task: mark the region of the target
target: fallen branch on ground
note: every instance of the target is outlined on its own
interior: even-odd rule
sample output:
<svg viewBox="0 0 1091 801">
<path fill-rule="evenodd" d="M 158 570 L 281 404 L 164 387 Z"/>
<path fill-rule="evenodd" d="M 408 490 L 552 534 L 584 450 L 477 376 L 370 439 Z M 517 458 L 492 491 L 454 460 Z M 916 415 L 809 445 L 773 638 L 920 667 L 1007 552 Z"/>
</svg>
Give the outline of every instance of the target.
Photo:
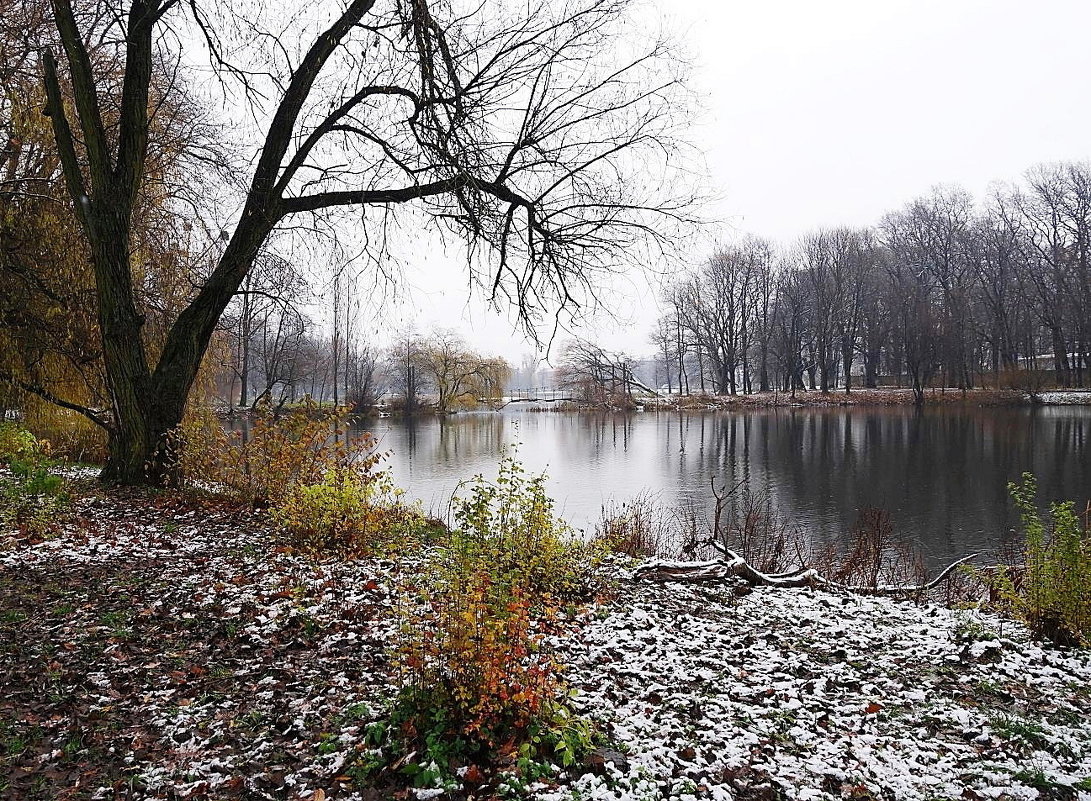
<svg viewBox="0 0 1091 801">
<path fill-rule="evenodd" d="M 898 596 L 920 594 L 935 588 L 958 567 L 976 557 L 976 553 L 962 558 L 950 564 L 935 578 L 928 582 L 914 585 L 889 584 L 865 585 L 850 585 L 832 581 L 825 578 L 812 567 L 784 573 L 763 573 L 748 564 L 746 560 L 733 551 L 720 547 L 724 558 L 704 561 L 686 561 L 650 560 L 638 566 L 631 575 L 635 580 L 672 581 L 689 582 L 722 580 L 733 577 L 741 578 L 751 585 L 788 588 L 813 587 L 864 595 L 883 596 Z"/>
</svg>

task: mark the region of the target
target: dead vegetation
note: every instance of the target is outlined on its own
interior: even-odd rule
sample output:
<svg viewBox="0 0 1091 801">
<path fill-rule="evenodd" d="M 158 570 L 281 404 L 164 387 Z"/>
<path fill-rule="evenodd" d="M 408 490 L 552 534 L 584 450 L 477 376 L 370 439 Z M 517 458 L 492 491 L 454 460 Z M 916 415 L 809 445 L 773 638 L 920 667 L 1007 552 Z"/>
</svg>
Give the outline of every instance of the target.
<svg viewBox="0 0 1091 801">
<path fill-rule="evenodd" d="M 982 582 L 967 580 L 955 569 L 975 557 L 967 556 L 946 567 L 937 577 L 928 578 L 922 555 L 897 536 L 889 512 L 871 507 L 862 508 L 843 546 L 821 546 L 811 540 L 795 521 L 776 507 L 769 495 L 749 489 L 740 482 L 730 487 L 712 481 L 710 485 L 711 519 L 703 517 L 695 504 L 681 509 L 664 509 L 654 496 L 645 494 L 604 513 L 596 533 L 625 555 L 649 558 L 635 569 L 633 577 L 662 581 L 706 581 L 737 577 L 754 586 L 819 587 L 870 595 L 912 596 L 919 599 L 941 593 L 950 598 L 974 592 L 979 598 L 984 591 Z"/>
</svg>

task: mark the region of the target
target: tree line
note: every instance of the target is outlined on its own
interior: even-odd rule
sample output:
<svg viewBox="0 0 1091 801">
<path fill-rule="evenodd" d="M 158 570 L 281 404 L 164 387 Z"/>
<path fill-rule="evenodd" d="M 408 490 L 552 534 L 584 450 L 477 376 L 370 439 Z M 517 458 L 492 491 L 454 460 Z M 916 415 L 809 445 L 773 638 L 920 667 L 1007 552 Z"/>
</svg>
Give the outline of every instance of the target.
<svg viewBox="0 0 1091 801">
<path fill-rule="evenodd" d="M 336 282 L 332 295 L 335 305 L 332 328 L 320 326 L 290 299 L 265 292 L 243 295 L 225 312 L 222 334 L 216 339 L 222 359 L 214 366 L 207 393 L 228 412 L 251 410 L 260 406 L 278 408 L 310 401 L 348 409 L 351 414 L 368 414 L 382 408 L 408 414 L 430 411 L 444 413 L 500 400 L 513 369 L 503 358 L 482 354 L 469 346 L 457 332 L 438 329 L 422 335 L 407 330 L 385 346 L 374 345 L 353 331 L 358 319 L 340 280 Z"/>
<path fill-rule="evenodd" d="M 733 394 L 760 391 L 832 390 L 889 383 L 912 387 L 918 404 L 929 386 L 968 389 L 985 385 L 1033 388 L 1048 379 L 1061 387 L 1085 387 L 1091 377 L 1091 164 L 1070 162 L 1034 166 L 1019 184 L 997 187 L 983 205 L 962 189 L 941 187 L 883 216 L 877 226 L 862 228 L 838 227 L 816 231 L 787 246 L 754 236 L 720 248 L 704 264 L 673 280 L 664 292 L 653 340 L 665 382 L 671 390 Z"/>
</svg>

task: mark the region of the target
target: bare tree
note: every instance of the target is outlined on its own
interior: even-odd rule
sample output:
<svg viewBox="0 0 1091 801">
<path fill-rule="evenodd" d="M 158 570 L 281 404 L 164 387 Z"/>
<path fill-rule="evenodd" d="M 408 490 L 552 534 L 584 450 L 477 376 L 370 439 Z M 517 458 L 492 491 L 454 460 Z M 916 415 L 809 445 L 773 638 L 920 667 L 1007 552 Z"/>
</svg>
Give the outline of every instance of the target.
<svg viewBox="0 0 1091 801">
<path fill-rule="evenodd" d="M 667 313 L 658 317 L 650 339 L 655 348 L 656 358 L 662 360 L 668 394 L 672 393 L 674 387 L 673 372 L 677 363 L 677 356 L 678 338 L 674 329 L 674 315 Z"/>
<path fill-rule="evenodd" d="M 771 246 L 762 239 L 749 237 L 736 244 L 719 248 L 708 262 L 683 285 L 686 293 L 683 320 L 700 353 L 707 356 L 715 390 L 722 394 L 737 394 L 740 388 L 745 393 L 751 392 L 751 346 L 760 327 L 761 359 L 767 359 L 767 336 L 772 300 L 771 272 L 773 255 Z"/>
<path fill-rule="evenodd" d="M 421 344 L 420 337 L 411 330 L 405 330 L 396 336 L 386 355 L 386 371 L 391 389 L 402 394 L 403 400 L 403 411 L 408 415 L 416 414 L 420 406 L 420 396 L 423 382 L 419 367 Z"/>
<path fill-rule="evenodd" d="M 796 390 L 805 388 L 802 376 L 806 366 L 804 356 L 807 338 L 806 332 L 809 326 L 809 312 L 806 286 L 798 271 L 785 268 L 779 271 L 776 289 L 771 350 L 779 370 L 783 389 L 790 392 L 794 398 Z"/>
<path fill-rule="evenodd" d="M 239 382 L 238 406 L 245 409 L 255 399 L 271 392 L 276 384 L 290 385 L 284 380 L 288 366 L 287 355 L 296 351 L 308 325 L 299 305 L 306 297 L 306 283 L 292 263 L 273 254 L 266 253 L 259 256 L 236 294 L 236 299 L 226 312 L 223 321 L 233 341 L 234 358 L 232 368 Z M 253 385 L 259 372 L 263 383 L 258 388 Z M 258 389 L 252 396 L 251 389 Z"/>
<path fill-rule="evenodd" d="M 1058 383 L 1065 387 L 1081 383 L 1091 347 L 1091 327 L 1087 312 L 1091 298 L 1091 164 L 1052 164 L 1035 167 L 1027 173 L 1028 192 L 1017 197 L 1035 257 L 1027 274 L 1037 298 L 1037 308 L 1042 325 L 1047 329 Z"/>
<path fill-rule="evenodd" d="M 374 209 L 381 215 L 410 204 L 426 219 L 466 240 L 474 278 L 486 286 L 493 301 L 510 300 L 529 324 L 545 309 L 577 303 L 601 270 L 616 269 L 650 245 L 666 247 L 671 237 L 660 223 L 685 219 L 690 198 L 662 191 L 675 181 L 629 180 L 676 153 L 675 125 L 681 108 L 665 42 L 652 42 L 646 49 L 618 48 L 616 36 L 628 21 L 626 0 L 586 0 L 582 3 L 489 3 L 462 11 L 445 2 L 353 0 L 334 10 L 327 26 L 311 31 L 322 14 L 313 9 L 296 15 L 280 6 L 239 14 L 171 0 L 130 0 L 122 13 L 100 15 L 93 31 L 77 16 L 69 0 L 55 0 L 54 16 L 65 59 L 60 64 L 51 48 L 43 52 L 47 104 L 67 188 L 91 253 L 110 402 L 110 454 L 103 478 L 128 483 L 165 480 L 173 470 L 165 435 L 179 423 L 201 361 L 217 323 L 272 233 L 289 219 L 345 208 Z M 151 81 L 157 63 L 180 65 L 177 43 L 182 35 L 203 37 L 223 80 L 252 101 L 248 112 L 262 128 L 252 174 L 222 254 L 167 330 L 162 351 L 153 356 L 146 347 L 131 265 L 135 202 L 147 180 L 149 122 L 157 107 Z M 90 34 L 114 47 L 125 67 L 120 83 L 102 80 L 86 44 Z M 248 68 L 227 62 L 229 51 L 256 60 Z M 368 234 L 379 237 L 383 226 L 368 226 Z M 299 26 L 285 28 L 283 20 L 295 17 Z"/>
<path fill-rule="evenodd" d="M 999 385 L 1001 373 L 1018 369 L 1018 337 L 1019 319 L 1026 311 L 1025 275 L 1027 255 L 1030 248 L 1025 229 L 1011 192 L 998 192 L 992 196 L 990 207 L 975 222 L 974 231 L 973 264 L 976 280 L 976 295 L 979 305 L 977 316 L 981 339 L 986 343 L 995 382 Z"/>
<path fill-rule="evenodd" d="M 864 364 L 864 387 L 877 388 L 882 357 L 890 344 L 892 330 L 900 300 L 895 295 L 890 278 L 891 273 L 886 267 L 888 252 L 881 247 L 873 246 L 869 251 L 868 267 L 860 277 L 859 312 L 859 348 Z"/>
<path fill-rule="evenodd" d="M 633 360 L 625 354 L 610 352 L 595 344 L 582 340 L 573 340 L 564 347 L 558 373 L 560 386 L 573 392 L 584 402 L 606 407 L 622 407 L 634 405 L 634 389 L 653 395 L 659 394 L 635 376 Z"/>
<path fill-rule="evenodd" d="M 365 413 L 373 407 L 382 391 L 381 377 L 377 355 L 371 347 L 364 346 L 352 350 L 346 361 L 345 402 L 351 412 L 358 414 Z"/>
</svg>

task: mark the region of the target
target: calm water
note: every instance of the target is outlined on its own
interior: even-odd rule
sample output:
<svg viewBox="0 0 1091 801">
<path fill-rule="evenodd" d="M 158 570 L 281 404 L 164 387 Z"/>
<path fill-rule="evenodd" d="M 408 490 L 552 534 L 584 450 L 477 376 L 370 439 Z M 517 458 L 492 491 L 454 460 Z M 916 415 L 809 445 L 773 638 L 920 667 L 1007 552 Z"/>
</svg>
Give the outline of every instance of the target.
<svg viewBox="0 0 1091 801">
<path fill-rule="evenodd" d="M 917 414 L 913 409 L 785 409 L 736 413 L 607 415 L 537 412 L 471 413 L 409 422 L 391 418 L 370 421 L 367 426 L 391 454 L 388 464 L 400 485 L 434 511 L 441 512 L 460 481 L 479 473 L 494 477 L 502 446 L 520 443 L 520 459 L 533 472 L 548 471 L 549 489 L 563 517 L 578 527 L 592 526 L 605 502 L 625 500 L 648 489 L 670 505 L 706 501 L 710 478 L 766 492 L 814 538 L 825 541 L 841 538 L 852 525 L 861 506 L 876 506 L 890 511 L 899 537 L 919 544 L 931 562 L 999 546 L 1018 522 L 1008 503 L 1006 484 L 1028 469 L 1038 476 L 1042 499 L 1075 499 L 1081 513 L 1091 493 L 1091 407 L 1049 407 L 1037 409 L 941 409 Z"/>
</svg>

